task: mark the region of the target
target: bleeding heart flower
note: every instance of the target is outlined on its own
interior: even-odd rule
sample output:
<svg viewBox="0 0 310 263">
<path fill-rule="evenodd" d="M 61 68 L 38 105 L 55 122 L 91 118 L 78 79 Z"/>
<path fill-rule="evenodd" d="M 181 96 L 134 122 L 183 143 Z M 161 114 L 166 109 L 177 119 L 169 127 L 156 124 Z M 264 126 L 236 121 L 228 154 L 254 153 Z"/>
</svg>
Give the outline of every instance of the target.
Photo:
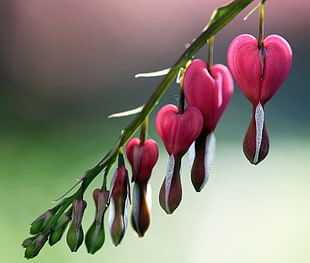
<svg viewBox="0 0 310 263">
<path fill-rule="evenodd" d="M 154 140 L 150 139 L 145 140 L 142 145 L 139 138 L 131 138 L 127 144 L 126 149 L 126 154 L 129 161 L 132 167 L 132 172 L 133 174 L 132 181 L 136 182 L 140 182 L 148 181 L 151 175 L 152 170 L 156 163 L 157 162 L 159 153 L 157 144 Z"/>
<path fill-rule="evenodd" d="M 187 68 L 184 74 L 184 95 L 189 106 L 193 106 L 199 109 L 203 116 L 203 128 L 201 133 L 195 143 L 195 154 L 190 154 L 193 156 L 190 161 L 192 167 L 191 170 L 192 183 L 197 191 L 201 191 L 208 179 L 210 170 L 213 164 L 215 152 L 215 137 L 213 132 L 219 120 L 226 108 L 229 102 L 233 92 L 233 80 L 227 67 L 223 65 L 219 64 L 214 65 L 210 71 L 202 60 L 194 60 Z M 191 153 L 192 149 L 188 152 Z"/>
<path fill-rule="evenodd" d="M 148 181 L 151 175 L 153 168 L 157 162 L 159 153 L 157 144 L 154 140 L 150 139 L 145 140 L 142 144 L 139 138 L 132 138 L 128 143 L 126 147 L 126 151 L 127 157 L 132 167 L 132 171 L 133 175 L 132 180 L 134 183 L 132 206 L 131 222 L 134 229 L 140 238 L 144 235 L 150 224 L 150 196 L 148 186 L 149 186 Z"/>
<path fill-rule="evenodd" d="M 170 157 L 168 163 L 166 176 L 161 188 L 159 198 L 160 204 L 167 214 L 171 214 L 178 206 L 182 198 L 182 191 L 180 175 L 181 158 L 187 151 L 191 145 L 201 132 L 203 123 L 203 117 L 200 111 L 194 107 L 187 107 L 182 114 L 179 114 L 178 108 L 174 105 L 165 105 L 158 113 L 156 119 L 156 128 L 163 142 Z"/>
<path fill-rule="evenodd" d="M 229 102 L 233 91 L 233 83 L 232 78 L 228 69 L 226 66 L 219 64 L 213 65 L 210 73 L 204 61 L 196 59 L 187 68 L 184 75 L 184 95 L 189 106 L 193 106 L 199 109 L 204 117 L 203 128 L 204 133 L 208 134 L 214 130 L 218 122 Z"/>
<path fill-rule="evenodd" d="M 197 137 L 201 131 L 203 122 L 202 116 L 200 111 L 195 107 L 187 107 L 182 114 L 179 114 L 179 109 L 174 105 L 170 104 L 163 107 L 158 113 L 156 119 L 156 128 L 164 144 L 169 155 L 179 156 L 183 156 L 185 154 L 192 143 Z"/>
<path fill-rule="evenodd" d="M 292 51 L 290 46 L 286 40 L 280 36 L 276 35 L 271 35 L 264 39 L 262 48 L 259 48 L 258 41 L 253 35 L 244 34 L 235 38 L 229 46 L 227 57 L 229 68 L 235 80 L 243 93 L 251 102 L 255 107 L 259 102 L 263 105 L 273 96 L 287 76 L 290 70 L 292 63 Z"/>
<path fill-rule="evenodd" d="M 280 36 L 276 35 L 271 35 L 264 39 L 262 47 L 259 47 L 258 41 L 252 35 L 244 34 L 235 38 L 230 45 L 227 56 L 228 64 L 233 76 L 244 95 L 253 104 L 253 114 L 252 119 L 244 139 L 243 147 L 245 155 L 251 163 L 256 164 L 263 160 L 267 155 L 269 147 L 269 142 L 267 132 L 265 127 L 264 112 L 264 105 L 276 92 L 285 79 L 289 72 L 292 64 L 292 51 L 290 46 L 286 40 Z"/>
</svg>

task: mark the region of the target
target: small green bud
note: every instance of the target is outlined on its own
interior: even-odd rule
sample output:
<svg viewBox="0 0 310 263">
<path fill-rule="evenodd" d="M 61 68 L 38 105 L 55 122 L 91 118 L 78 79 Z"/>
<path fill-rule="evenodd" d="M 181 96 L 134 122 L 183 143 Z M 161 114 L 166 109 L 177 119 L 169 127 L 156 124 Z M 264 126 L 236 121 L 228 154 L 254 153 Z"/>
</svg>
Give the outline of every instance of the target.
<svg viewBox="0 0 310 263">
<path fill-rule="evenodd" d="M 58 242 L 62 237 L 67 226 L 71 219 L 71 209 L 68 213 L 62 214 L 58 220 L 57 221 L 55 225 L 51 230 L 51 233 L 49 237 L 49 243 L 51 246 Z"/>
<path fill-rule="evenodd" d="M 94 222 L 89 229 L 87 233 L 85 238 L 85 242 L 87 249 L 88 253 L 93 254 L 94 254 L 103 246 L 105 239 L 105 233 L 103 224 L 99 225 L 96 225 L 96 222 Z"/>
<path fill-rule="evenodd" d="M 52 211 L 53 210 L 49 210 L 47 211 L 36 219 L 35 221 L 31 223 L 30 232 L 30 234 L 34 235 L 38 234 L 43 231 L 45 226 L 49 223 L 52 218 L 53 218 L 54 214 Z"/>
<path fill-rule="evenodd" d="M 89 253 L 93 254 L 97 252 L 103 245 L 105 240 L 104 219 L 104 215 L 107 209 L 107 207 L 109 196 L 109 191 L 105 191 L 100 189 L 95 189 L 93 192 L 93 198 L 95 202 L 96 210 L 95 218 L 93 223 L 89 229 L 87 233 L 85 238 L 85 242 L 88 252 Z"/>
<path fill-rule="evenodd" d="M 72 252 L 76 252 L 82 243 L 83 241 L 84 235 L 83 230 L 81 225 L 84 212 L 87 204 L 85 200 L 79 199 L 75 199 L 72 203 L 73 212 L 72 215 L 72 222 L 69 229 L 67 233 L 67 243 Z"/>
<path fill-rule="evenodd" d="M 33 258 L 38 255 L 38 254 L 46 242 L 48 238 L 48 233 L 46 234 L 41 234 L 35 237 L 26 239 L 23 243 L 22 245 L 26 248 L 24 256 L 28 259 Z"/>
<path fill-rule="evenodd" d="M 67 237 L 67 243 L 69 247 L 72 252 L 76 252 L 81 245 L 83 241 L 84 235 L 83 230 L 81 226 L 77 229 L 76 230 L 75 226 L 73 221 L 67 233 L 66 239 Z"/>
</svg>

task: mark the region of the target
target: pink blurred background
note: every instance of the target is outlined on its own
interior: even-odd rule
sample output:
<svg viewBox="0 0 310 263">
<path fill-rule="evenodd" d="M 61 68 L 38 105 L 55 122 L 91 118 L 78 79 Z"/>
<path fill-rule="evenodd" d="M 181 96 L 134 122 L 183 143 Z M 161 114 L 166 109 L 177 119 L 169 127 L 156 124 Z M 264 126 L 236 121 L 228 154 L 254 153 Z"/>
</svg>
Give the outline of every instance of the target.
<svg viewBox="0 0 310 263">
<path fill-rule="evenodd" d="M 30 0 L 26 1 L 14 0 L 2 0 L 0 4 L 0 71 L 2 83 L 1 94 L 15 105 L 16 114 L 25 118 L 46 118 L 45 114 L 53 113 L 55 105 L 76 104 L 86 104 L 95 99 L 108 104 L 120 90 L 125 94 L 132 95 L 133 103 L 128 103 L 130 107 L 143 102 L 155 87 L 157 82 L 148 82 L 133 80 L 134 73 L 155 70 L 171 66 L 183 51 L 185 44 L 200 34 L 202 28 L 206 25 L 213 10 L 219 6 L 225 4 L 227 0 L 209 1 L 204 0 L 181 1 L 164 0 L 152 1 L 134 0 L 130 1 L 118 0 L 111 1 L 97 0 L 86 1 L 82 0 Z M 288 39 L 293 45 L 294 50 L 300 49 L 309 51 L 309 26 L 310 17 L 308 13 L 310 2 L 306 0 L 291 1 L 269 0 L 266 4 L 266 33 L 279 33 Z M 229 43 L 239 33 L 251 33 L 257 36 L 257 13 L 253 14 L 245 23 L 242 19 L 257 2 L 251 5 L 217 36 L 215 50 L 216 54 L 214 61 L 226 64 L 226 50 Z M 119 99 L 120 104 L 127 104 L 127 96 L 125 101 Z"/>
</svg>

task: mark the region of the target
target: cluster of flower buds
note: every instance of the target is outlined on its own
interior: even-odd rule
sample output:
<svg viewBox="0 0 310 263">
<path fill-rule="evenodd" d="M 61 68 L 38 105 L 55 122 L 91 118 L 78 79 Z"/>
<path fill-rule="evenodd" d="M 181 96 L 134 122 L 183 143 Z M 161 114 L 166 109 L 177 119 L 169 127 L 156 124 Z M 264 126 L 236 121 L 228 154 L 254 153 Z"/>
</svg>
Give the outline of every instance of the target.
<svg viewBox="0 0 310 263">
<path fill-rule="evenodd" d="M 111 186 L 109 192 L 105 187 L 93 190 L 93 197 L 96 209 L 94 220 L 87 232 L 84 239 L 84 233 L 82 225 L 82 221 L 87 204 L 83 198 L 73 199 L 71 206 L 66 212 L 61 211 L 62 204 L 60 204 L 49 210 L 44 213 L 31 224 L 30 231 L 33 236 L 23 241 L 22 246 L 26 248 L 25 255 L 26 258 L 32 258 L 36 256 L 48 240 L 51 246 L 57 243 L 63 236 L 69 223 L 71 222 L 66 236 L 67 244 L 72 252 L 76 252 L 85 240 L 85 243 L 88 253 L 94 254 L 103 246 L 105 239 L 104 216 L 109 207 L 108 227 L 113 244 L 116 246 L 120 244 L 125 234 L 127 226 L 127 208 L 129 203 L 131 203 L 130 192 L 130 184 L 128 174 L 122 152 L 119 154 L 118 168 L 115 171 L 111 181 Z M 128 143 L 126 147 L 127 158 L 132 167 L 132 182 L 134 183 L 131 221 L 133 229 L 135 230 L 139 237 L 143 237 L 150 224 L 150 205 L 149 180 L 151 176 L 152 170 L 157 161 L 159 153 L 157 143 L 153 140 L 149 139 L 141 141 L 137 138 L 132 138 Z M 62 201 L 65 203 L 66 199 Z"/>
<path fill-rule="evenodd" d="M 233 40 L 229 47 L 227 57 L 229 68 L 235 80 L 246 98 L 252 103 L 253 109 L 252 118 L 245 136 L 243 144 L 243 150 L 248 160 L 253 164 L 257 164 L 265 158 L 268 153 L 269 147 L 269 140 L 265 125 L 264 108 L 265 103 L 274 95 L 288 74 L 292 64 L 292 51 L 290 46 L 286 40 L 280 36 L 276 35 L 271 35 L 265 38 L 261 44 L 253 35 L 244 34 L 237 37 Z"/>
</svg>

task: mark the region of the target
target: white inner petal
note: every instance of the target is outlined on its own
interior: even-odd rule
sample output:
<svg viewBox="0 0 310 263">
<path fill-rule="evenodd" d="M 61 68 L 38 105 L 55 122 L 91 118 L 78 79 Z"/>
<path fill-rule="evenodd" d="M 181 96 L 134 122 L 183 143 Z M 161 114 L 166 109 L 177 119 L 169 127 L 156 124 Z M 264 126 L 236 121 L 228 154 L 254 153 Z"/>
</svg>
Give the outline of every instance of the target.
<svg viewBox="0 0 310 263">
<path fill-rule="evenodd" d="M 174 170 L 175 164 L 175 160 L 173 155 L 170 155 L 169 158 L 167 166 L 166 176 L 165 191 L 165 201 L 166 211 L 170 213 L 169 205 L 168 200 L 169 202 L 169 196 L 172 180 L 172 178 Z"/>
<path fill-rule="evenodd" d="M 133 218 L 135 223 L 136 227 L 139 228 L 139 208 L 140 200 L 140 196 L 139 185 L 135 183 L 134 185 L 133 194 L 132 211 Z M 141 231 L 138 229 L 139 233 Z"/>
<path fill-rule="evenodd" d="M 195 157 L 195 142 L 193 142 L 188 150 L 187 155 L 188 162 L 190 170 L 192 170 L 193 165 Z"/>
<path fill-rule="evenodd" d="M 123 220 L 124 226 L 124 234 L 126 230 L 128 225 L 128 222 L 127 209 L 129 202 L 129 198 L 126 198 L 125 202 L 124 213 L 123 217 L 124 219 L 123 218 L 124 222 Z"/>
<path fill-rule="evenodd" d="M 110 198 L 109 210 L 108 225 L 110 233 L 111 233 L 112 226 L 115 216 L 115 206 L 114 199 L 112 198 Z"/>
<path fill-rule="evenodd" d="M 202 189 L 208 180 L 209 176 L 209 174 L 213 165 L 215 158 L 216 142 L 216 138 L 213 131 L 207 136 L 206 141 L 205 154 L 204 159 L 205 173 L 205 177 L 203 183 L 200 188 L 200 190 Z"/>
<path fill-rule="evenodd" d="M 256 108 L 255 110 L 255 114 L 256 132 L 256 147 L 254 159 L 254 163 L 257 163 L 258 161 L 260 149 L 261 148 L 262 138 L 264 123 L 264 110 L 261 104 L 259 103 Z"/>
</svg>

